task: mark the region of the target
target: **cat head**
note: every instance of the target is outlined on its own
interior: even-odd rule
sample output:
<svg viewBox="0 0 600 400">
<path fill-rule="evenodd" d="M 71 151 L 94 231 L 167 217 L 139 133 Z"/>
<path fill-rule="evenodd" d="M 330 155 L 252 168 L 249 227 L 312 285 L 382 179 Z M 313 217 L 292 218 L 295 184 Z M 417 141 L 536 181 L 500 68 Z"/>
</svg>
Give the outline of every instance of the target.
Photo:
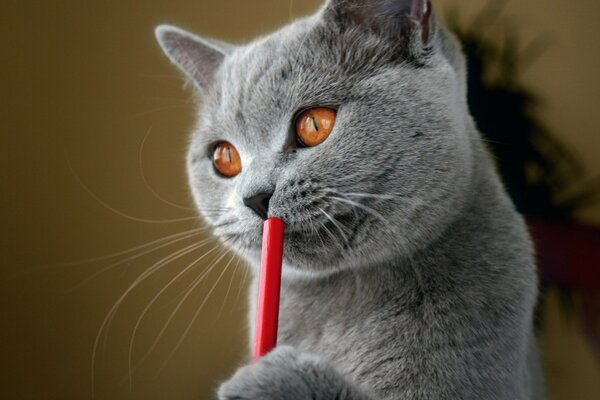
<svg viewBox="0 0 600 400">
<path fill-rule="evenodd" d="M 435 17 L 429 0 L 330 0 L 315 15 L 295 22 L 274 33 L 243 46 L 233 46 L 200 37 L 171 26 L 161 26 L 156 29 L 158 41 L 171 60 L 196 84 L 201 100 L 198 123 L 192 137 L 187 164 L 190 185 L 199 210 L 219 238 L 253 260 L 260 252 L 263 217 L 278 216 L 286 221 L 285 268 L 302 271 L 323 272 L 363 265 L 398 256 L 407 256 L 436 238 L 459 212 L 469 189 L 473 137 L 467 133 L 468 115 L 466 107 L 464 60 L 457 41 Z"/>
</svg>

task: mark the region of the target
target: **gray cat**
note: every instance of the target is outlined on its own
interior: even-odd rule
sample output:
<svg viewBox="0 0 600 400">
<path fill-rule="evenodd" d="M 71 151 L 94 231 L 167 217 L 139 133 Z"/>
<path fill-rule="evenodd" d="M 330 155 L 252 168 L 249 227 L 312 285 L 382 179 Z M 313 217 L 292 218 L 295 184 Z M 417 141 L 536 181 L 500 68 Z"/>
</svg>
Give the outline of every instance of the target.
<svg viewBox="0 0 600 400">
<path fill-rule="evenodd" d="M 287 222 L 278 347 L 256 363 L 243 367 L 217 390 L 220 399 L 540 399 L 544 396 L 531 319 L 538 290 L 532 248 L 526 227 L 506 194 L 466 105 L 465 61 L 458 42 L 434 15 L 428 0 L 330 0 L 315 14 L 244 46 L 233 46 L 195 36 L 174 27 L 158 26 L 156 35 L 163 49 L 197 86 L 202 99 L 199 122 L 193 136 L 188 157 L 189 180 L 199 210 L 225 244 L 238 250 L 255 272 L 259 261 L 262 223 L 267 216 L 279 216 Z"/>
</svg>

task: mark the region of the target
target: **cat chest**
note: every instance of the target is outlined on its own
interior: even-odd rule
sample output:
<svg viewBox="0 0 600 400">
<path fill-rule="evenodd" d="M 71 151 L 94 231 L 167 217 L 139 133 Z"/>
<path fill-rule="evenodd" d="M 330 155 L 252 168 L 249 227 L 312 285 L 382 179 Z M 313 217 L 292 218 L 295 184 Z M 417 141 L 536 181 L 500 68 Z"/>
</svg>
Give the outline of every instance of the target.
<svg viewBox="0 0 600 400">
<path fill-rule="evenodd" d="M 278 339 L 278 343 L 292 346 L 301 351 L 322 357 L 334 366 L 344 375 L 360 381 L 369 381 L 373 374 L 378 374 L 372 368 L 380 360 L 393 358 L 399 368 L 402 361 L 403 346 L 405 327 L 401 317 L 390 318 L 381 310 L 347 306 L 343 307 L 329 307 L 306 306 L 299 307 L 297 304 L 293 306 L 284 306 L 281 311 Z"/>
</svg>

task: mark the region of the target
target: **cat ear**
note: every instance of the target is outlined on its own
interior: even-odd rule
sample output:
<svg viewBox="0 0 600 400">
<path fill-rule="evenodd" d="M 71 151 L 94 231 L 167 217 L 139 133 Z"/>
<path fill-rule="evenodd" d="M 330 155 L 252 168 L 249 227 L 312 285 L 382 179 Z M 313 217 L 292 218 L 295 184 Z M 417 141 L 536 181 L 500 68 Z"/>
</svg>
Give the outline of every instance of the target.
<svg viewBox="0 0 600 400">
<path fill-rule="evenodd" d="M 203 90 L 208 90 L 213 82 L 215 73 L 225 57 L 232 50 L 232 46 L 212 40 L 204 39 L 176 27 L 168 25 L 160 25 L 155 30 L 155 34 L 158 41 L 163 50 L 170 59 L 176 65 Z"/>
<path fill-rule="evenodd" d="M 422 48 L 430 45 L 435 35 L 435 19 L 433 15 L 431 0 L 373 0 L 369 1 L 359 0 L 329 0 L 325 8 L 325 12 L 347 23 L 364 27 L 396 40 L 401 39 L 410 41 L 410 48 L 418 47 Z"/>
</svg>

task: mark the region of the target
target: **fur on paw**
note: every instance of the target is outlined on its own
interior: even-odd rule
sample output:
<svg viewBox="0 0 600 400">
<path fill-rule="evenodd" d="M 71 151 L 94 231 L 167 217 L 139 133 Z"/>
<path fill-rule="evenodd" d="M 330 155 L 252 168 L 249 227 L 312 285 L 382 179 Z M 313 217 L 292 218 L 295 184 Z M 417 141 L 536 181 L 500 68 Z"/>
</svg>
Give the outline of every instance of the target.
<svg viewBox="0 0 600 400">
<path fill-rule="evenodd" d="M 335 374 L 326 363 L 320 361 L 317 357 L 302 353 L 289 346 L 282 346 L 275 349 L 255 363 L 241 368 L 229 380 L 222 384 L 218 391 L 219 400 L 272 400 L 329 399 L 334 388 L 339 385 Z"/>
</svg>

